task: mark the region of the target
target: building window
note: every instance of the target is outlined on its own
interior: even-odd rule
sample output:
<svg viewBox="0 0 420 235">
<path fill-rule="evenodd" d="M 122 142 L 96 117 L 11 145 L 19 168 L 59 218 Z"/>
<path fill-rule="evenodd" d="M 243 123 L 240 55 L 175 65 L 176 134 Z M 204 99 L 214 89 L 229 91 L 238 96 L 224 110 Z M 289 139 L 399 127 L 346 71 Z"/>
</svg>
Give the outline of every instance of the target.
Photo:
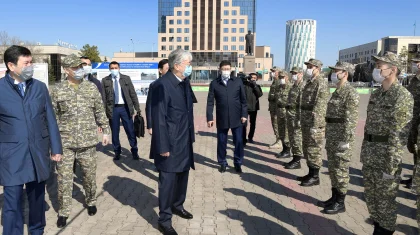
<svg viewBox="0 0 420 235">
<path fill-rule="evenodd" d="M 171 44 L 169 47 L 170 52 L 171 51 L 173 50 L 173 46 Z"/>
<path fill-rule="evenodd" d="M 177 49 L 182 49 L 182 46 L 177 46 Z"/>
<path fill-rule="evenodd" d="M 229 31 L 229 29 L 228 28 L 224 28 L 223 31 L 224 33 L 228 33 Z"/>
<path fill-rule="evenodd" d="M 182 16 L 182 11 L 177 11 L 177 16 Z"/>
<path fill-rule="evenodd" d="M 162 54 L 161 56 L 162 58 L 166 58 L 166 54 Z"/>
<path fill-rule="evenodd" d="M 224 19 L 223 22 L 225 24 L 229 24 L 229 20 L 228 19 Z"/>
<path fill-rule="evenodd" d="M 232 19 L 231 23 L 232 21 L 232 24 L 237 24 L 237 20 L 236 19 Z"/>
<path fill-rule="evenodd" d="M 184 33 L 189 33 L 189 28 L 184 28 Z"/>
<path fill-rule="evenodd" d="M 236 28 L 232 28 L 231 31 L 232 33 L 236 33 L 237 32 Z"/>
<path fill-rule="evenodd" d="M 239 54 L 239 57 L 242 58 L 244 57 L 244 54 Z M 241 63 L 239 63 L 239 66 L 241 66 Z"/>
<path fill-rule="evenodd" d="M 245 29 L 244 28 L 240 28 L 240 33 L 245 33 Z"/>
<path fill-rule="evenodd" d="M 182 28 L 177 28 L 177 33 L 182 33 Z"/>
<path fill-rule="evenodd" d="M 231 37 L 231 42 L 236 42 L 236 37 Z"/>
<path fill-rule="evenodd" d="M 161 50 L 165 51 L 166 50 L 166 46 L 161 46 Z"/>
<path fill-rule="evenodd" d="M 258 63 L 258 68 L 262 68 L 260 66 L 260 63 Z"/>
<path fill-rule="evenodd" d="M 242 42 L 244 42 L 245 41 L 243 36 L 241 36 L 240 38 L 239 36 L 239 41 Z"/>
<path fill-rule="evenodd" d="M 190 20 L 186 19 L 184 22 L 185 25 L 189 25 L 190 24 Z"/>
<path fill-rule="evenodd" d="M 245 50 L 243 45 L 240 45 L 239 48 L 240 51 L 244 51 Z"/>
<path fill-rule="evenodd" d="M 232 45 L 231 48 L 232 51 L 236 51 L 236 45 Z"/>
<path fill-rule="evenodd" d="M 225 7 L 228 7 L 229 6 L 229 2 L 227 1 L 225 1 L 224 4 Z"/>
<path fill-rule="evenodd" d="M 224 16 L 228 16 L 229 15 L 229 11 L 228 10 L 224 10 Z"/>
<path fill-rule="evenodd" d="M 161 40 L 161 42 L 166 42 L 166 37 L 162 37 Z"/>
<path fill-rule="evenodd" d="M 223 37 L 223 41 L 226 42 L 228 42 L 228 37 Z"/>
<path fill-rule="evenodd" d="M 177 42 L 182 42 L 182 37 L 177 37 Z"/>
<path fill-rule="evenodd" d="M 172 25 L 174 24 L 174 20 L 169 20 L 169 24 Z"/>
<path fill-rule="evenodd" d="M 189 51 L 189 46 L 184 46 L 184 50 Z"/>
<path fill-rule="evenodd" d="M 177 20 L 177 24 L 180 25 L 182 25 L 182 20 Z"/>
<path fill-rule="evenodd" d="M 228 50 L 228 46 L 226 44 L 224 47 L 223 45 L 223 50 L 227 50 L 226 51 Z"/>
<path fill-rule="evenodd" d="M 185 11 L 185 16 L 190 16 L 190 11 Z"/>
<path fill-rule="evenodd" d="M 240 24 L 245 24 L 245 20 L 244 19 L 240 19 Z"/>
<path fill-rule="evenodd" d="M 189 42 L 189 37 L 184 37 L 184 42 Z"/>
<path fill-rule="evenodd" d="M 232 15 L 235 16 L 237 15 L 237 11 L 236 10 L 232 10 Z"/>
<path fill-rule="evenodd" d="M 186 7 L 190 7 L 190 2 L 185 2 L 184 5 Z"/>
<path fill-rule="evenodd" d="M 174 37 L 169 37 L 169 42 L 173 42 L 174 41 Z"/>
<path fill-rule="evenodd" d="M 174 33 L 174 29 L 173 28 L 169 28 L 169 33 Z"/>
</svg>

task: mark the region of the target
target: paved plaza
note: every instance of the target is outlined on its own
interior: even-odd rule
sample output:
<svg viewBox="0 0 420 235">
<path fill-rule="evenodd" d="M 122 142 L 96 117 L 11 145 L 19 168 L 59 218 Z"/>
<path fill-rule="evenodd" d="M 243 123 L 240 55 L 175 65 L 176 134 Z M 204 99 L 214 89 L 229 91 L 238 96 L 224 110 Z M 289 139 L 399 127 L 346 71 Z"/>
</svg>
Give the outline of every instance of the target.
<svg viewBox="0 0 420 235">
<path fill-rule="evenodd" d="M 268 145 L 275 142 L 268 111 L 267 92 L 261 99 L 261 110 L 258 114 L 255 143 L 246 145 L 243 174 L 237 174 L 231 166 L 225 174 L 219 173 L 216 158 L 216 128 L 207 128 L 205 114 L 207 92 L 195 92 L 199 103 L 195 105 L 195 117 L 196 139 L 194 146 L 196 169 L 190 171 L 187 199 L 184 207 L 194 215 L 194 220 L 184 220 L 174 215 L 173 225 L 179 234 L 208 234 L 229 235 L 310 234 L 328 235 L 339 234 L 372 234 L 374 227 L 367 222 L 368 213 L 363 196 L 363 180 L 360 159 L 360 151 L 369 95 L 362 95 L 357 134 L 357 141 L 350 170 L 351 178 L 346 204 L 347 212 L 336 215 L 323 215 L 315 204 L 318 199 L 327 200 L 330 195 L 330 183 L 325 152 L 323 156 L 323 167 L 321 171 L 321 185 L 308 188 L 300 187 L 294 177 L 304 175 L 307 171 L 305 161 L 301 170 L 285 170 L 281 164 L 291 159 L 278 159 L 274 157 L 275 151 L 269 149 Z M 54 173 L 48 182 L 47 191 L 47 226 L 45 231 L 47 235 L 60 234 L 88 235 L 105 234 L 136 235 L 145 234 L 149 235 L 160 234 L 157 229 L 158 209 L 158 175 L 154 168 L 153 162 L 149 159 L 150 135 L 139 140 L 140 161 L 132 161 L 129 146 L 125 133 L 121 127 L 122 159 L 117 162 L 113 161 L 112 145 L 104 147 L 98 144 L 98 165 L 97 176 L 98 212 L 96 216 L 90 217 L 84 207 L 84 196 L 79 171 L 75 182 L 73 208 L 67 227 L 59 230 L 56 226 L 58 208 L 56 174 Z M 397 234 L 417 234 L 415 195 L 401 185 L 397 200 L 399 204 Z M 404 158 L 403 167 L 403 175 L 411 174 L 412 157 L 407 153 Z M 228 147 L 229 165 L 233 166 L 233 141 L 229 140 Z M 2 191 L 0 201 L 3 202 Z M 25 204 L 27 216 L 27 202 Z"/>
</svg>

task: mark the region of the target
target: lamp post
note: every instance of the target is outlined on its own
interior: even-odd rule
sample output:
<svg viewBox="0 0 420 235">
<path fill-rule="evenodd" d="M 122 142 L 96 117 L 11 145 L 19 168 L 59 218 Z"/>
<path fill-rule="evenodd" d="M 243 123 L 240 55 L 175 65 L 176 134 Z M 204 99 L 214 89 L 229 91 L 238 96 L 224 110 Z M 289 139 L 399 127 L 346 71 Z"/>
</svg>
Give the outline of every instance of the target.
<svg viewBox="0 0 420 235">
<path fill-rule="evenodd" d="M 133 63 L 135 59 L 135 47 L 133 39 L 130 39 L 132 43 L 133 47 Z"/>
</svg>

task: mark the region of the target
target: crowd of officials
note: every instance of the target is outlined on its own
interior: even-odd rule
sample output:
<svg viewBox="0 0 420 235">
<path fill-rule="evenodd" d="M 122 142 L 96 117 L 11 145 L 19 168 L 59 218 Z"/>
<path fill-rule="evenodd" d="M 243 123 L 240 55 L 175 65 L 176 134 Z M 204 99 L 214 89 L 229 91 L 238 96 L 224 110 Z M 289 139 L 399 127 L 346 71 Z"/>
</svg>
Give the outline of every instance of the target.
<svg viewBox="0 0 420 235">
<path fill-rule="evenodd" d="M 119 139 L 121 121 L 130 145 L 133 160 L 139 160 L 137 142 L 133 120 L 141 114 L 139 102 L 131 78 L 120 73 L 120 64 L 114 61 L 109 64 L 110 75 L 99 81 L 91 75 L 92 67 L 89 58 L 70 55 L 61 61 L 67 80 L 56 85 L 49 91 L 45 84 L 33 78 L 33 68 L 31 52 L 23 46 L 12 46 L 3 53 L 7 70 L 6 75 L 0 81 L 0 174 L 0 184 L 4 187 L 3 224 L 3 234 L 23 234 L 22 192 L 25 185 L 29 203 L 29 231 L 31 235 L 43 234 L 45 225 L 45 183 L 50 174 L 50 159 L 56 162 L 59 207 L 57 223 L 58 228 L 66 226 L 71 210 L 74 171 L 76 165 L 80 166 L 88 215 L 96 215 L 96 149 L 98 133 L 102 133 L 102 145 L 108 145 L 111 134 L 115 162 L 121 159 L 121 147 Z M 354 66 L 343 61 L 329 67 L 332 71 L 331 79 L 337 86 L 331 96 L 328 83 L 321 75 L 322 61 L 311 59 L 305 63 L 307 68 L 294 67 L 288 72 L 275 67 L 271 69 L 272 84 L 268 96 L 269 110 L 276 139 L 270 149 L 280 149 L 276 158 L 293 158 L 283 166 L 288 170 L 301 169 L 301 160 L 306 159 L 308 174 L 296 178 L 302 187 L 308 187 L 320 184 L 319 172 L 322 161 L 322 149 L 325 141 L 331 185 L 331 196 L 328 200 L 316 202 L 325 214 L 335 214 L 346 211 L 345 199 L 349 182 L 349 166 L 355 143 L 355 132 L 358 121 L 359 95 L 348 81 L 354 74 Z M 420 173 L 417 169 L 418 142 L 418 126 L 420 122 L 420 72 L 413 77 L 407 89 L 398 83 L 401 65 L 397 56 L 389 51 L 382 56 L 373 56 L 376 66 L 372 74 L 375 81 L 383 85 L 370 95 L 361 154 L 366 202 L 374 228 L 374 234 L 394 234 L 397 216 L 396 198 L 400 179 L 403 150 L 406 146 L 414 156 L 414 177 L 403 182 L 420 192 L 416 185 L 420 180 Z M 158 196 L 159 206 L 158 229 L 164 234 L 173 235 L 177 233 L 172 226 L 172 214 L 177 215 L 185 219 L 192 219 L 193 215 L 184 208 L 188 184 L 189 170 L 194 168 L 194 157 L 193 144 L 195 140 L 193 107 L 197 100 L 192 90 L 189 78 L 192 72 L 192 54 L 178 48 L 158 64 L 160 77 L 150 85 L 145 108 L 148 132 L 151 136 L 150 158 L 154 160 L 159 176 Z M 207 127 L 217 127 L 217 158 L 220 173 L 224 173 L 229 165 L 226 159 L 228 131 L 232 132 L 234 148 L 234 169 L 241 174 L 244 161 L 244 145 L 253 142 L 260 99 L 263 94 L 255 73 L 240 77 L 231 76 L 232 67 L 230 61 L 221 61 L 218 78 L 210 82 L 206 108 Z M 412 59 L 414 71 L 420 70 L 420 57 Z"/>
</svg>

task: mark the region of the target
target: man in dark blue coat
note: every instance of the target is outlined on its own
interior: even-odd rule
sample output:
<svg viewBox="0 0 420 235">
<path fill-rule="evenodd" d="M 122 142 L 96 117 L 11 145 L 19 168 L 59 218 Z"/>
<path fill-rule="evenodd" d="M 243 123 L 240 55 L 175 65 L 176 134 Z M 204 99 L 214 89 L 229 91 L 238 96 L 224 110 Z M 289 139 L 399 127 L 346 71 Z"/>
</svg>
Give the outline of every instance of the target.
<svg viewBox="0 0 420 235">
<path fill-rule="evenodd" d="M 166 74 L 154 84 L 152 98 L 152 130 L 153 128 L 151 157 L 154 158 L 156 168 L 159 172 L 159 213 L 158 228 L 164 234 L 169 235 L 173 235 L 177 234 L 172 225 L 171 219 L 173 213 L 185 219 L 192 219 L 193 215 L 184 209 L 183 204 L 185 202 L 188 182 L 188 177 L 190 168 L 194 169 L 193 144 L 195 140 L 194 131 L 193 104 L 190 86 L 187 77 L 191 75 L 192 69 L 191 65 L 192 55 L 188 52 L 181 49 L 177 49 L 170 54 L 168 59 L 169 61 L 170 72 Z"/>
<path fill-rule="evenodd" d="M 4 52 L 4 61 L 7 69 L 6 76 L 0 80 L 0 185 L 4 186 L 3 225 L 3 234 L 23 234 L 23 218 L 22 199 L 23 185 L 26 184 L 26 191 L 29 203 L 29 234 L 34 235 L 40 235 L 44 233 L 45 221 L 45 182 L 50 176 L 50 158 L 55 161 L 61 161 L 62 147 L 60 135 L 48 90 L 45 84 L 33 78 L 33 68 L 31 52 L 27 48 L 19 46 L 12 46 Z"/>
<path fill-rule="evenodd" d="M 226 171 L 227 163 L 226 159 L 227 147 L 227 135 L 230 128 L 231 130 L 235 147 L 234 154 L 234 164 L 236 172 L 242 173 L 241 165 L 242 165 L 244 154 L 244 147 L 242 137 L 243 126 L 246 122 L 248 114 L 247 111 L 247 102 L 245 94 L 245 89 L 241 79 L 230 76 L 231 72 L 231 63 L 228 61 L 222 61 L 219 66 L 221 75 L 210 83 L 207 101 L 207 122 L 209 128 L 214 125 L 213 113 L 214 105 L 214 100 L 216 100 L 216 111 L 217 143 L 217 154 L 218 162 L 220 165 L 220 172 L 222 173 Z"/>
</svg>

